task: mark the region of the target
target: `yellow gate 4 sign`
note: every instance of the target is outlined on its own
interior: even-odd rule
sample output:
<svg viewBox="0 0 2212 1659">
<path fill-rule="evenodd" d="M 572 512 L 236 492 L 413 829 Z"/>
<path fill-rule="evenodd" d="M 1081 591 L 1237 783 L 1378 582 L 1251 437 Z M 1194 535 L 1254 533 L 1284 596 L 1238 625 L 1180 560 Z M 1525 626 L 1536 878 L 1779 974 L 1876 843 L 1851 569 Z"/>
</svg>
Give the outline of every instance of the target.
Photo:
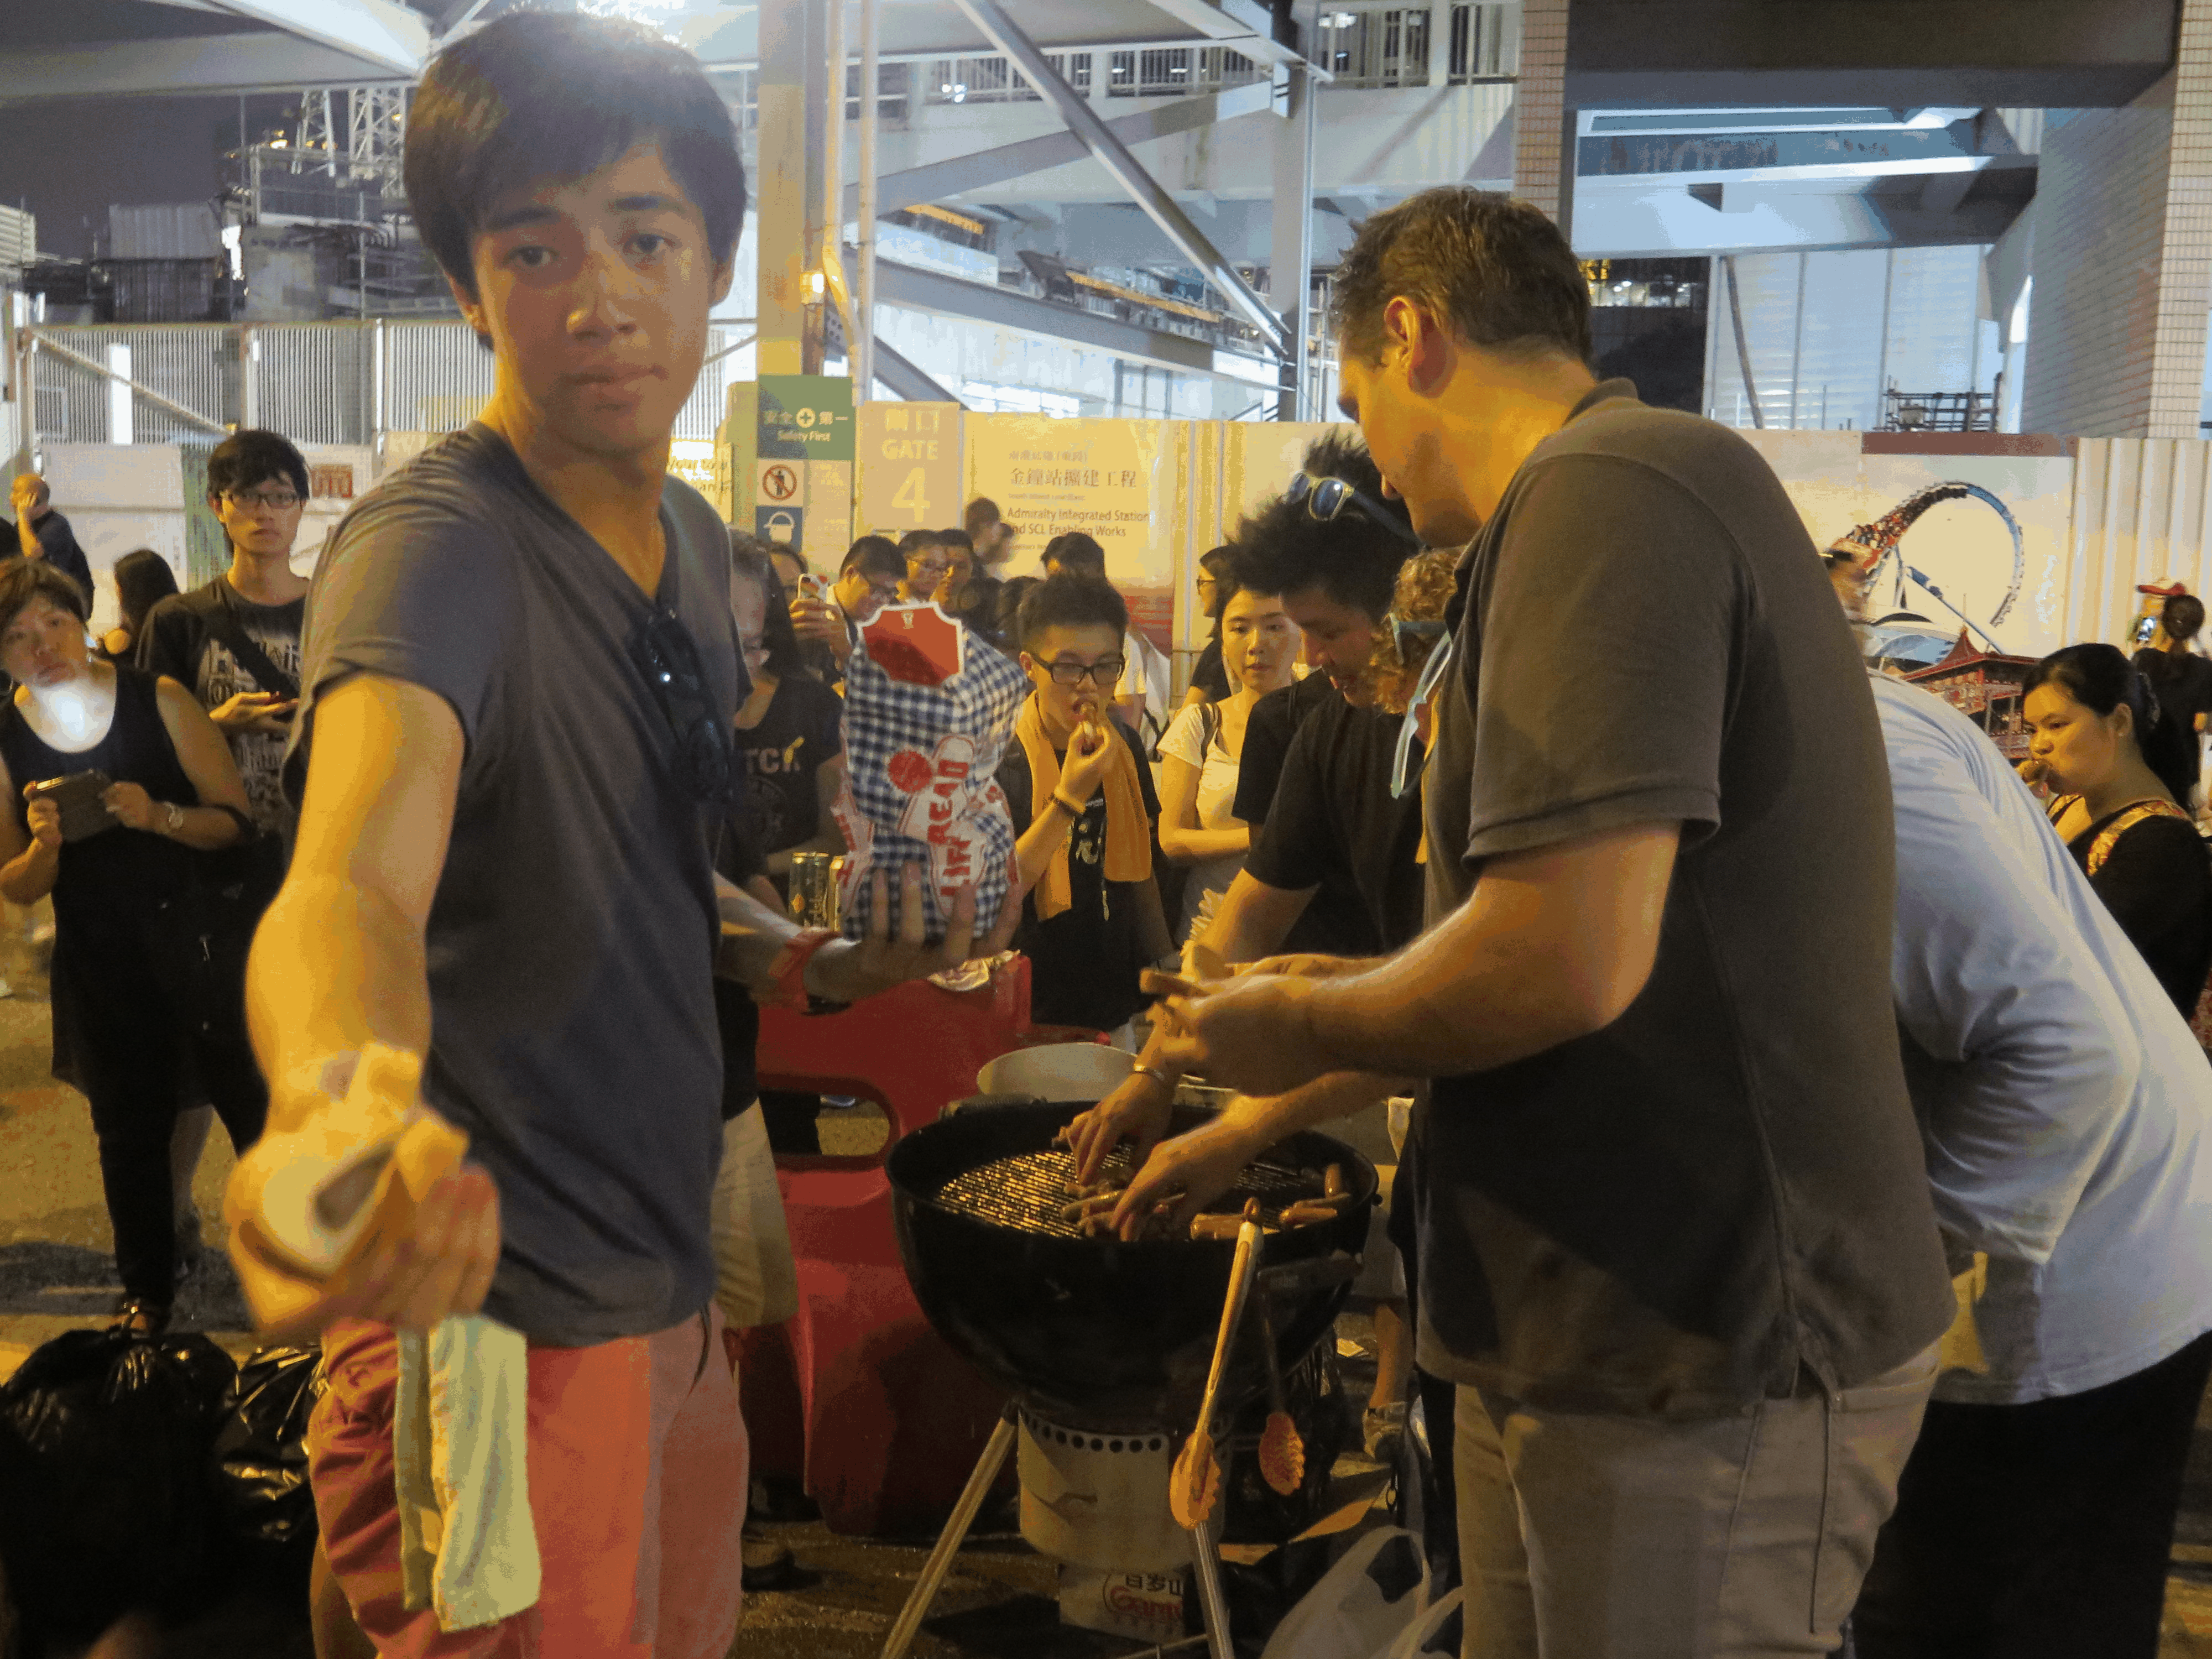
<svg viewBox="0 0 2212 1659">
<path fill-rule="evenodd" d="M 958 527 L 963 522 L 961 407 L 956 404 L 870 403 L 857 410 L 859 483 L 857 531 L 896 537 L 918 528 L 938 529 Z"/>
</svg>

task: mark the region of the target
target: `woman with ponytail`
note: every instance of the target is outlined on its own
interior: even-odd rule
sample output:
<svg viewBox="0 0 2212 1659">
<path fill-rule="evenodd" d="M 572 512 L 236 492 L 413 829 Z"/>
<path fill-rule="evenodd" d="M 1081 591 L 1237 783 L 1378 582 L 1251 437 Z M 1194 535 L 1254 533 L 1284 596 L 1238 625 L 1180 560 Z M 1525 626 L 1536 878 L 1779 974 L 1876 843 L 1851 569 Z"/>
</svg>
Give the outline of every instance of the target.
<svg viewBox="0 0 2212 1659">
<path fill-rule="evenodd" d="M 2057 791 L 2051 819 L 2100 896 L 2185 1018 L 2194 1012 L 2212 964 L 2212 863 L 2190 817 L 2197 772 L 2195 733 L 2178 717 L 2165 712 L 2147 679 L 2112 645 L 2090 643 L 2069 647 L 2040 660 L 2026 678 L 2025 714 L 2033 738 L 2023 775 Z"/>
</svg>

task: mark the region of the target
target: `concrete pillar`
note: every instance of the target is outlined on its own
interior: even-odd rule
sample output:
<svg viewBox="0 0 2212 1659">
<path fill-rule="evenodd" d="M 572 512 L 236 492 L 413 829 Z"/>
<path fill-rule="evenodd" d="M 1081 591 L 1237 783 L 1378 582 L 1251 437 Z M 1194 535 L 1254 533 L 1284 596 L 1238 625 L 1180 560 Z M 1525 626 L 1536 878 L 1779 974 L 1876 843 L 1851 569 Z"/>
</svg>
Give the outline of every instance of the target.
<svg viewBox="0 0 2212 1659">
<path fill-rule="evenodd" d="M 1519 77 L 1515 102 L 1514 195 L 1540 208 L 1571 237 L 1574 113 L 1564 102 L 1569 0 L 1522 0 Z"/>
<path fill-rule="evenodd" d="M 1277 70 L 1289 80 L 1287 108 L 1276 120 L 1273 151 L 1273 195 L 1269 301 L 1283 318 L 1294 345 L 1293 357 L 1285 364 L 1285 385 L 1278 404 L 1278 417 L 1290 422 L 1316 417 L 1304 407 L 1307 374 L 1307 344 L 1310 324 L 1307 315 L 1312 261 L 1311 214 L 1316 84 L 1302 71 Z"/>
<path fill-rule="evenodd" d="M 757 372 L 762 374 L 803 374 L 805 326 L 804 279 L 809 210 L 805 157 L 806 12 L 801 4 L 763 6 L 759 15 L 760 62 L 757 88 L 757 166 L 755 178 L 757 269 Z"/>
<path fill-rule="evenodd" d="M 2040 157 L 2021 428 L 2075 435 L 2197 439 L 2205 380 L 2208 308 L 2212 308 L 2212 0 L 2184 0 L 2176 70 L 2125 108 L 2051 112 Z"/>
</svg>

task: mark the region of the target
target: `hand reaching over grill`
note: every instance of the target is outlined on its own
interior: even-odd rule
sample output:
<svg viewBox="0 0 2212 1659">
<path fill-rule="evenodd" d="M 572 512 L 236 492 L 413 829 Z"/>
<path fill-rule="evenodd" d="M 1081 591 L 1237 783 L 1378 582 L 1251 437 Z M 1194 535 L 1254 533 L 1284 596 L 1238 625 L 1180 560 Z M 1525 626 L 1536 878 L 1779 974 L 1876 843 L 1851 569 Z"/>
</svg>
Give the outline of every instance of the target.
<svg viewBox="0 0 2212 1659">
<path fill-rule="evenodd" d="M 1121 1195 L 1110 1218 L 1113 1229 L 1123 1240 L 1133 1240 L 1151 1231 L 1156 1217 L 1164 1213 L 1170 1234 L 1186 1230 L 1194 1215 L 1230 1188 L 1273 1139 L 1259 1121 L 1267 1102 L 1237 1099 L 1216 1119 L 1157 1146 Z"/>
<path fill-rule="evenodd" d="M 1096 1181 L 1108 1158 L 1125 1138 L 1129 1142 L 1133 1159 L 1140 1164 L 1169 1128 L 1175 1095 L 1174 1086 L 1145 1072 L 1134 1072 L 1095 1107 L 1075 1118 L 1061 1133 L 1073 1155 L 1077 1182 L 1088 1184 Z"/>
<path fill-rule="evenodd" d="M 1147 969 L 1140 981 L 1145 991 L 1159 995 L 1171 1032 L 1163 1054 L 1172 1067 L 1215 1084 L 1262 1096 L 1279 1095 L 1336 1069 L 1336 1063 L 1316 1041 L 1305 1010 L 1316 980 L 1302 973 L 1246 973 L 1225 981 L 1198 981 Z"/>
</svg>

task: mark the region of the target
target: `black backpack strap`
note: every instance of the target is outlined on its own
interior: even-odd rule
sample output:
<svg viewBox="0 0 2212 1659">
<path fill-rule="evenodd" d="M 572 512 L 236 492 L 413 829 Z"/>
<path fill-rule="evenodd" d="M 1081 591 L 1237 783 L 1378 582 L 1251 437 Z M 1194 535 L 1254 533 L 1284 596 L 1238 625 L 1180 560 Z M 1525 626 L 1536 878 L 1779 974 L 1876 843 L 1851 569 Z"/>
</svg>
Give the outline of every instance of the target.
<svg viewBox="0 0 2212 1659">
<path fill-rule="evenodd" d="M 226 585 L 219 581 L 211 585 L 213 603 L 201 612 L 209 632 L 229 650 L 234 659 L 255 679 L 264 691 L 289 702 L 299 698 L 299 683 L 276 664 L 246 631 L 230 599 Z"/>
</svg>

